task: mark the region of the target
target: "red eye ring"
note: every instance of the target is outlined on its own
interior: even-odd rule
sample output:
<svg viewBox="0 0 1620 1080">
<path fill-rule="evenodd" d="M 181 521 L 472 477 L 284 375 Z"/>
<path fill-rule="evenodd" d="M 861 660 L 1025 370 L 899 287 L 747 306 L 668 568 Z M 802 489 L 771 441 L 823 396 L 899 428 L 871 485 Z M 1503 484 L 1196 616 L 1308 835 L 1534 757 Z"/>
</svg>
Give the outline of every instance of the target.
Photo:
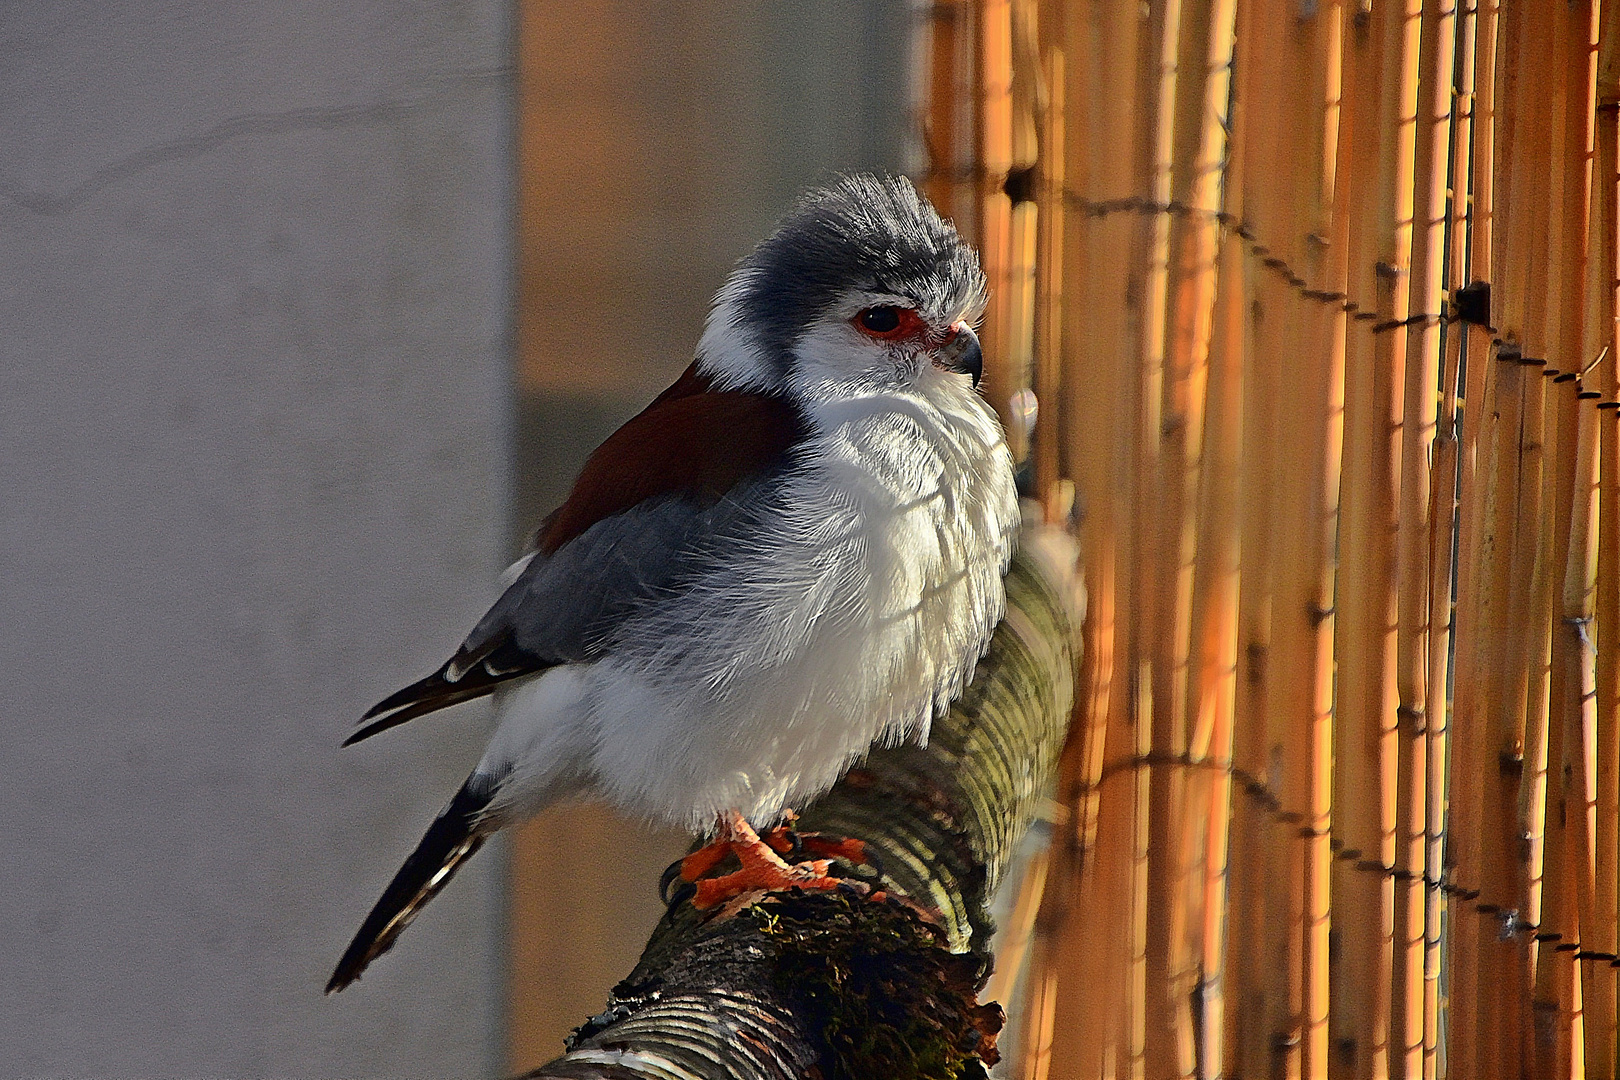
<svg viewBox="0 0 1620 1080">
<path fill-rule="evenodd" d="M 915 310 L 897 305 L 874 305 L 857 313 L 851 321 L 854 326 L 865 335 L 881 340 L 891 341 L 921 336 L 924 326 L 921 318 Z"/>
</svg>

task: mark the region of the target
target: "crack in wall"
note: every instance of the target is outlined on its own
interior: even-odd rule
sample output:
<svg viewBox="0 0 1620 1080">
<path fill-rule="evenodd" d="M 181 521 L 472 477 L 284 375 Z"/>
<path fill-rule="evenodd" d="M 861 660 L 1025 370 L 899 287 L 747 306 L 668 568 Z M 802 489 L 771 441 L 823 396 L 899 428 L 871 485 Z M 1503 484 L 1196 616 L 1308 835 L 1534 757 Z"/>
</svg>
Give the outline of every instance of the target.
<svg viewBox="0 0 1620 1080">
<path fill-rule="evenodd" d="M 0 198 L 40 216 L 60 216 L 73 211 L 109 187 L 162 164 L 197 158 L 241 137 L 256 134 L 279 134 L 297 131 L 324 130 L 391 122 L 442 104 L 447 94 L 469 86 L 498 85 L 508 82 L 514 74 L 513 68 L 506 67 L 466 72 L 441 79 L 433 90 L 410 98 L 341 106 L 310 106 L 272 113 L 251 113 L 229 118 L 198 134 L 145 148 L 94 170 L 85 180 L 59 193 L 31 191 L 0 182 Z"/>
</svg>

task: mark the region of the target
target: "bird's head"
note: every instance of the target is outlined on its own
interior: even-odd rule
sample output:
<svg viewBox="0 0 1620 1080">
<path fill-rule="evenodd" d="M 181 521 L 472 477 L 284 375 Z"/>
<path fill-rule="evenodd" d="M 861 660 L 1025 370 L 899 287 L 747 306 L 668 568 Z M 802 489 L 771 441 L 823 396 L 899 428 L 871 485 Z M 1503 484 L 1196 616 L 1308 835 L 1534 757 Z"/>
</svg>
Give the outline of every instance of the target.
<svg viewBox="0 0 1620 1080">
<path fill-rule="evenodd" d="M 716 297 L 698 352 L 699 368 L 723 386 L 781 393 L 795 398 L 827 400 L 902 389 L 932 379 L 977 386 L 982 366 L 980 347 L 971 325 L 984 310 L 987 286 L 976 253 L 904 178 L 855 174 L 808 193 L 768 238 L 740 263 Z"/>
</svg>

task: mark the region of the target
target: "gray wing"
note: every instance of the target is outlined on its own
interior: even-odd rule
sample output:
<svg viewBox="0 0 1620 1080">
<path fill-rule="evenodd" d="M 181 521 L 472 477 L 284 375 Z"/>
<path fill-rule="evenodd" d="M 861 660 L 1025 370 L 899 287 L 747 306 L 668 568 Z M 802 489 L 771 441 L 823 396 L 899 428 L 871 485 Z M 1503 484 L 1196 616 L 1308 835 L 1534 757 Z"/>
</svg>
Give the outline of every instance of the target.
<svg viewBox="0 0 1620 1080">
<path fill-rule="evenodd" d="M 618 622 L 681 591 L 711 561 L 706 557 L 716 537 L 734 533 L 756 482 L 743 484 L 717 503 L 706 507 L 689 498 L 674 496 L 647 501 L 598 522 L 549 557 L 537 553 L 470 633 L 452 658 L 436 672 L 382 700 L 362 717 L 361 726 L 343 742 L 347 746 L 421 715 L 491 693 L 500 683 L 566 663 L 594 659 Z"/>
</svg>

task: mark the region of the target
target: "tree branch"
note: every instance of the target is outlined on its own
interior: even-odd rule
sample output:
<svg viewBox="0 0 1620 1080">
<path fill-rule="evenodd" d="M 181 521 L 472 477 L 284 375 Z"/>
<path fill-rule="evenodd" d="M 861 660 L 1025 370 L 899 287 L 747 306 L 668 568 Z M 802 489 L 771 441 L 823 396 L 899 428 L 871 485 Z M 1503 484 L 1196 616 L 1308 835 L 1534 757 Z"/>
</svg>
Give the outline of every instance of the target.
<svg viewBox="0 0 1620 1080">
<path fill-rule="evenodd" d="M 703 913 L 683 901 L 672 904 L 631 975 L 613 989 L 606 1010 L 574 1032 L 566 1055 L 526 1075 L 531 1080 L 866 1080 L 877 1076 L 929 1080 L 983 1076 L 1001 1023 L 1001 1008 L 975 1002 L 990 968 L 988 898 L 1034 814 L 1061 752 L 1071 706 L 1077 621 L 1072 542 L 1050 530 L 1027 539 L 1007 578 L 1009 609 L 970 687 L 948 716 L 935 722 L 929 745 L 879 749 L 801 816 L 798 829 L 861 839 L 878 854 L 883 871 L 869 897 L 835 893 L 774 893 L 733 913 Z"/>
</svg>

